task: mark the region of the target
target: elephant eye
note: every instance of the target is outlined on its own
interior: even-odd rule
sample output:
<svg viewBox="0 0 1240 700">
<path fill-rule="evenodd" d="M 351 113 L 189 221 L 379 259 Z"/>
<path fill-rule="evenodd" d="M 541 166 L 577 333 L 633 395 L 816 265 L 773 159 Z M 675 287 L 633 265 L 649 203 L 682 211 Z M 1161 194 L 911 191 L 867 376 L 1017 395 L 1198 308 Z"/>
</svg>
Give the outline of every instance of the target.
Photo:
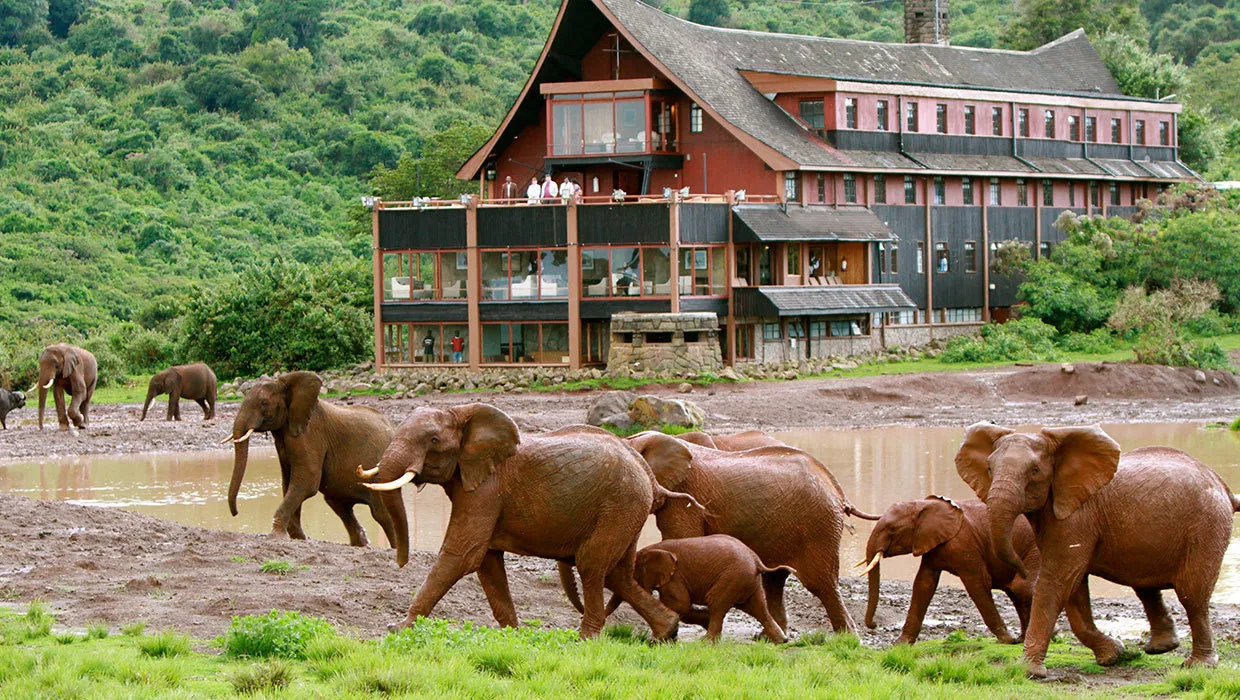
<svg viewBox="0 0 1240 700">
<path fill-rule="evenodd" d="M 430 440 L 431 444 L 438 444 L 440 440 L 436 437 L 432 436 Z"/>
</svg>

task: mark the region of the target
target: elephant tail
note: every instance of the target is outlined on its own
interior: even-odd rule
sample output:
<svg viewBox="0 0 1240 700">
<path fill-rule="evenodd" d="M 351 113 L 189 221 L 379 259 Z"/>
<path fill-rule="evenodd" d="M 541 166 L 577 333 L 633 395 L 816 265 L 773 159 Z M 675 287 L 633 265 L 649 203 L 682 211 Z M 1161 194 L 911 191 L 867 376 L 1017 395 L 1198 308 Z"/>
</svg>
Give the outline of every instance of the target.
<svg viewBox="0 0 1240 700">
<path fill-rule="evenodd" d="M 576 578 L 572 564 L 566 561 L 558 561 L 557 564 L 561 582 L 564 592 L 570 603 L 578 613 L 584 614 L 584 608 L 578 590 Z"/>
<path fill-rule="evenodd" d="M 1229 491 L 1229 495 L 1233 509 L 1233 512 L 1240 512 L 1240 497 L 1233 493 Z"/>
<path fill-rule="evenodd" d="M 653 483 L 656 491 L 653 505 L 652 512 L 656 512 L 667 506 L 668 502 L 675 502 L 682 503 L 684 508 L 695 508 L 705 513 L 708 511 L 690 494 L 672 491 L 667 490 L 656 482 Z"/>
<path fill-rule="evenodd" d="M 760 573 L 770 573 L 780 571 L 784 571 L 793 575 L 798 575 L 796 570 L 792 566 L 783 565 L 772 567 L 768 567 L 759 560 L 758 565 L 758 569 Z"/>
<path fill-rule="evenodd" d="M 850 515 L 864 520 L 873 521 L 878 521 L 880 516 L 864 512 L 857 508 L 849 502 L 846 502 L 844 506 L 844 511 L 846 515 Z"/>
</svg>

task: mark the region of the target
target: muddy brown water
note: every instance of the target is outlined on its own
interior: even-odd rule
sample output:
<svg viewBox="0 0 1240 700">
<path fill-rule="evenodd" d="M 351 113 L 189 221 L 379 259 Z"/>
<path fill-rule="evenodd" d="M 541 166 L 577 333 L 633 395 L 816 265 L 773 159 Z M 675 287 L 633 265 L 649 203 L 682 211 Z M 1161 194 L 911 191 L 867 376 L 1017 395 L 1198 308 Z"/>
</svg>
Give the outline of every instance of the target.
<svg viewBox="0 0 1240 700">
<path fill-rule="evenodd" d="M 239 516 L 230 516 L 225 495 L 232 468 L 232 451 L 174 454 L 76 456 L 35 461 L 0 463 L 0 492 L 94 506 L 121 508 L 177 522 L 222 530 L 260 533 L 269 531 L 270 519 L 280 501 L 279 471 L 274 448 L 254 449 L 238 501 Z M 953 458 L 963 436 L 960 428 L 885 427 L 873 429 L 818 429 L 780 433 L 776 436 L 815 455 L 833 471 L 852 500 L 860 509 L 879 514 L 891 503 L 934 493 L 964 500 L 975 497 L 955 473 Z M 1233 488 L 1240 489 L 1240 434 L 1191 423 L 1103 425 L 1125 450 L 1162 444 L 1184 450 L 1214 468 Z M 441 489 L 432 486 L 419 492 L 404 490 L 414 548 L 437 552 L 451 508 Z M 309 538 L 347 543 L 344 527 L 320 497 L 314 497 L 303 506 L 302 524 Z M 1234 544 L 1228 549 L 1213 601 L 1240 604 L 1240 548 Z M 842 545 L 842 575 L 857 575 L 851 564 L 862 559 L 871 523 L 853 518 L 856 534 L 845 533 Z M 883 561 L 883 578 L 911 581 L 919 562 L 910 556 Z M 1090 589 L 1095 597 L 1132 597 L 1132 591 L 1094 578 Z M 386 543 L 382 531 L 362 505 L 355 510 L 374 545 Z M 651 520 L 642 533 L 642 546 L 660 539 Z M 944 576 L 945 585 L 960 585 L 951 576 Z M 1239 519 L 1232 540 L 1240 530 Z"/>
</svg>

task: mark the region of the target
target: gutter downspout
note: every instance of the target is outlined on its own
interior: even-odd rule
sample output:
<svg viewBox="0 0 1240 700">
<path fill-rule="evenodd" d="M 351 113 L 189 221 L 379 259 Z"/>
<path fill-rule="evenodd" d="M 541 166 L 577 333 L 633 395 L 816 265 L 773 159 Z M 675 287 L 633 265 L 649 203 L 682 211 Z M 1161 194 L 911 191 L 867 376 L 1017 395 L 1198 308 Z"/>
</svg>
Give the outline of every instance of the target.
<svg viewBox="0 0 1240 700">
<path fill-rule="evenodd" d="M 915 163 L 925 169 L 931 170 L 930 166 L 906 152 L 904 145 L 904 131 L 905 119 L 902 96 L 897 95 L 898 152 L 904 157 Z"/>
<path fill-rule="evenodd" d="M 1012 156 L 1020 162 L 1031 168 L 1038 173 L 1046 172 L 1017 153 L 1017 131 L 1016 112 L 1017 108 L 1014 102 L 1009 102 L 1010 114 L 1010 118 L 1012 133 L 1011 139 L 1012 151 Z"/>
</svg>

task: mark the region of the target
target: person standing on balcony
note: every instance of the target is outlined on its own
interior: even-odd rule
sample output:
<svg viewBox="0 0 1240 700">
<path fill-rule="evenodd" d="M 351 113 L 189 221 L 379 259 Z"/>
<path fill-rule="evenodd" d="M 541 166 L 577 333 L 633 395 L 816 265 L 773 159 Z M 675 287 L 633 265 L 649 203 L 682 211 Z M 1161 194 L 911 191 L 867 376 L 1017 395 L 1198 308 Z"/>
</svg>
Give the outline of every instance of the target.
<svg viewBox="0 0 1240 700">
<path fill-rule="evenodd" d="M 422 342 L 423 348 L 424 363 L 433 363 L 435 359 L 434 353 L 435 341 L 431 331 L 428 330 L 425 337 Z"/>
<path fill-rule="evenodd" d="M 542 194 L 543 202 L 549 204 L 554 202 L 558 195 L 558 187 L 550 173 L 545 173 L 542 185 Z"/>
<path fill-rule="evenodd" d="M 572 182 L 569 177 L 565 176 L 559 187 L 559 194 L 561 199 L 564 204 L 568 204 L 573 198 L 575 194 L 575 189 Z"/>
<path fill-rule="evenodd" d="M 527 203 L 531 205 L 538 203 L 542 188 L 539 184 L 538 179 L 535 175 L 531 180 L 526 191 Z"/>
<path fill-rule="evenodd" d="M 506 176 L 505 180 L 501 187 L 501 199 L 508 200 L 506 203 L 513 203 L 510 200 L 516 200 L 519 195 L 519 190 L 517 184 L 513 181 L 511 176 Z"/>
<path fill-rule="evenodd" d="M 459 331 L 456 331 L 451 341 L 451 345 L 453 354 L 453 363 L 463 363 L 463 353 L 465 341 L 460 335 Z"/>
</svg>

